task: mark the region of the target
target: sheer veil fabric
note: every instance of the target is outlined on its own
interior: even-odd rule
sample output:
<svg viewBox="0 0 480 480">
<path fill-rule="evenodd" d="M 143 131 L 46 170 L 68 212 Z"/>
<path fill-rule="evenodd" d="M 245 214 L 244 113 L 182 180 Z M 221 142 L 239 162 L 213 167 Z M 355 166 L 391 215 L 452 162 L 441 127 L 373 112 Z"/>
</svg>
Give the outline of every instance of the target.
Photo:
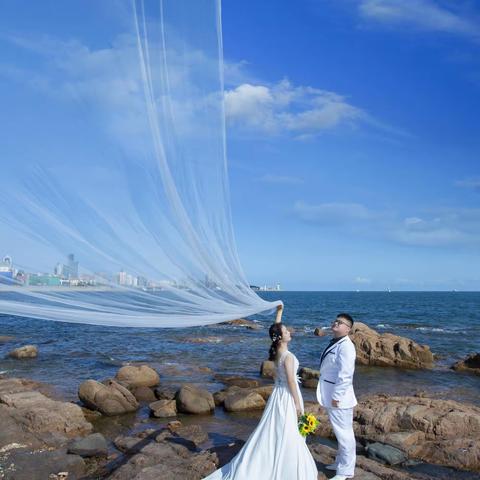
<svg viewBox="0 0 480 480">
<path fill-rule="evenodd" d="M 266 302 L 251 289 L 239 261 L 232 226 L 226 156 L 221 14 L 220 0 L 181 0 L 97 2 L 74 0 L 55 4 L 57 23 L 49 15 L 48 1 L 36 7 L 37 26 L 33 30 L 27 19 L 16 19 L 17 29 L 0 38 L 5 60 L 0 97 L 9 142 L 0 160 L 3 181 L 0 190 L 0 261 L 0 308 L 0 313 L 52 320 L 118 326 L 153 327 L 175 327 L 209 324 L 273 310 L 280 302 Z M 10 96 L 9 85 L 22 94 Z"/>
</svg>

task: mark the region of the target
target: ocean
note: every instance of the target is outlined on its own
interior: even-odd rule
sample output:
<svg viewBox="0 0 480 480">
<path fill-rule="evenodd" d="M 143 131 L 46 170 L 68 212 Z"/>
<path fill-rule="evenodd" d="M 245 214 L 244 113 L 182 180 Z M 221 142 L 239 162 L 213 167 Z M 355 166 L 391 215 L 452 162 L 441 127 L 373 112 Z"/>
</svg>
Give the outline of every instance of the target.
<svg viewBox="0 0 480 480">
<path fill-rule="evenodd" d="M 103 379 L 113 376 L 119 367 L 129 362 L 145 362 L 157 368 L 164 382 L 172 383 L 188 381 L 203 384 L 213 391 L 222 387 L 214 380 L 214 373 L 257 376 L 261 362 L 266 358 L 269 345 L 268 326 L 273 320 L 272 316 L 257 315 L 252 317 L 262 328 L 254 330 L 231 326 L 213 326 L 182 329 L 151 329 L 117 328 L 63 323 L 0 315 L 0 335 L 15 336 L 13 341 L 0 344 L 0 371 L 9 375 L 31 378 L 53 384 L 59 393 L 66 398 L 75 399 L 78 385 L 86 379 Z M 313 336 L 315 327 L 327 329 L 338 312 L 346 312 L 380 332 L 389 332 L 410 338 L 419 343 L 428 345 L 437 358 L 434 370 L 415 371 L 380 367 L 357 367 L 355 385 L 359 396 L 374 393 L 409 394 L 422 390 L 442 398 L 448 398 L 480 404 L 480 376 L 451 371 L 449 367 L 457 360 L 480 349 L 480 292 L 259 292 L 268 300 L 282 299 L 285 304 L 284 323 L 296 328 L 290 348 L 298 357 L 301 365 L 317 369 L 321 353 L 330 338 Z M 39 348 L 38 359 L 24 361 L 13 360 L 5 357 L 11 349 L 24 344 L 36 344 Z M 306 391 L 305 395 L 308 399 L 313 392 Z"/>
</svg>

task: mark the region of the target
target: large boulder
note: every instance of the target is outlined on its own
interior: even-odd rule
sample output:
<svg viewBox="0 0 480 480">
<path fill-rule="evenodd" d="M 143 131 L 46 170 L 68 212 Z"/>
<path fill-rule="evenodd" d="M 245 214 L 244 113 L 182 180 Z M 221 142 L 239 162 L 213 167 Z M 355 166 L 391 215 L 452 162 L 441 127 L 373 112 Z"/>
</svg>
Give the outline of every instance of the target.
<svg viewBox="0 0 480 480">
<path fill-rule="evenodd" d="M 148 387 L 137 387 L 132 390 L 132 392 L 136 399 L 140 402 L 150 403 L 155 401 L 157 398 L 155 393 L 154 390 Z"/>
<path fill-rule="evenodd" d="M 350 336 L 356 348 L 357 358 L 357 363 L 362 365 L 391 366 L 414 369 L 429 368 L 433 367 L 433 355 L 428 346 L 418 344 L 412 340 L 388 333 L 380 334 L 363 323 L 359 322 L 355 323 Z"/>
<path fill-rule="evenodd" d="M 451 368 L 458 371 L 464 371 L 475 374 L 480 375 L 480 353 L 475 353 L 477 354 L 472 354 L 468 356 L 464 359 L 457 362 Z"/>
<path fill-rule="evenodd" d="M 260 370 L 260 375 L 265 378 L 268 378 L 273 379 L 275 376 L 276 369 L 274 361 L 267 360 L 262 362 Z"/>
<path fill-rule="evenodd" d="M 385 395 L 376 395 L 360 402 L 355 411 L 354 418 L 354 427 L 357 437 L 370 442 L 379 442 L 398 448 L 409 457 L 431 463 L 450 466 L 459 469 L 480 471 L 480 408 L 452 401 L 418 397 L 389 397 Z"/>
<path fill-rule="evenodd" d="M 38 355 L 38 349 L 36 346 L 32 345 L 25 345 L 27 346 L 20 347 L 10 352 L 9 355 L 11 358 L 18 359 L 23 359 L 36 358 Z"/>
<path fill-rule="evenodd" d="M 129 390 L 113 380 L 108 381 L 104 384 L 94 380 L 87 380 L 81 384 L 78 391 L 78 395 L 80 399 L 88 408 L 100 411 L 103 415 L 111 416 L 123 414 L 136 411 L 139 407 L 137 400 Z"/>
<path fill-rule="evenodd" d="M 193 386 L 195 385 L 187 384 L 182 386 L 176 394 L 176 400 L 177 410 L 182 413 L 199 414 L 208 414 L 213 412 L 215 408 L 215 403 L 212 394 L 206 390 Z"/>
<path fill-rule="evenodd" d="M 318 327 L 314 329 L 314 335 L 323 337 L 324 336 L 328 335 L 328 330 Z"/>
<path fill-rule="evenodd" d="M 251 391 L 246 391 L 240 390 L 225 397 L 224 404 L 225 411 L 234 412 L 256 410 L 264 408 L 266 403 L 263 397 L 258 393 Z"/>
<path fill-rule="evenodd" d="M 10 443 L 24 443 L 35 448 L 39 448 L 39 441 L 56 444 L 63 439 L 88 433 L 93 429 L 92 425 L 86 420 L 81 408 L 73 403 L 57 401 L 49 398 L 41 392 L 32 389 L 31 382 L 13 378 L 0 379 L 0 422 L 2 426 L 0 430 L 0 448 Z"/>
<path fill-rule="evenodd" d="M 157 372 L 147 365 L 135 366 L 128 365 L 121 368 L 117 373 L 115 378 L 119 382 L 131 389 L 139 387 L 153 387 L 158 385 L 160 380 Z"/>
</svg>

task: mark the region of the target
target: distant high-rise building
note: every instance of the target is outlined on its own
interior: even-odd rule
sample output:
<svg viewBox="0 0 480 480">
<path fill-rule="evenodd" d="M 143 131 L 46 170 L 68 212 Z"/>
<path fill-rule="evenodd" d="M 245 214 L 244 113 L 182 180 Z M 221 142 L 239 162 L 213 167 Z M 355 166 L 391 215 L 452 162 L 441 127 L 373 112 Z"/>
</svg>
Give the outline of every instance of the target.
<svg viewBox="0 0 480 480">
<path fill-rule="evenodd" d="M 78 270 L 79 262 L 75 260 L 74 254 L 70 254 L 67 256 L 68 262 L 68 270 L 69 278 L 78 278 Z"/>
</svg>

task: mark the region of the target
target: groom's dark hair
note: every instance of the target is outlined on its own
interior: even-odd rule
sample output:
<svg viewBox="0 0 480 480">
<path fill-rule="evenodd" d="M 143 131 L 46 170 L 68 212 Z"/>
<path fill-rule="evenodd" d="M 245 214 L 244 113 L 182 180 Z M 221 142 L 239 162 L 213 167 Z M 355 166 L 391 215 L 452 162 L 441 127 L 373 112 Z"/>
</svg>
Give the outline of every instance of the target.
<svg viewBox="0 0 480 480">
<path fill-rule="evenodd" d="M 352 316 L 347 313 L 341 313 L 337 315 L 337 319 L 341 319 L 346 320 L 349 322 L 351 327 L 353 327 L 354 323 Z"/>
</svg>

